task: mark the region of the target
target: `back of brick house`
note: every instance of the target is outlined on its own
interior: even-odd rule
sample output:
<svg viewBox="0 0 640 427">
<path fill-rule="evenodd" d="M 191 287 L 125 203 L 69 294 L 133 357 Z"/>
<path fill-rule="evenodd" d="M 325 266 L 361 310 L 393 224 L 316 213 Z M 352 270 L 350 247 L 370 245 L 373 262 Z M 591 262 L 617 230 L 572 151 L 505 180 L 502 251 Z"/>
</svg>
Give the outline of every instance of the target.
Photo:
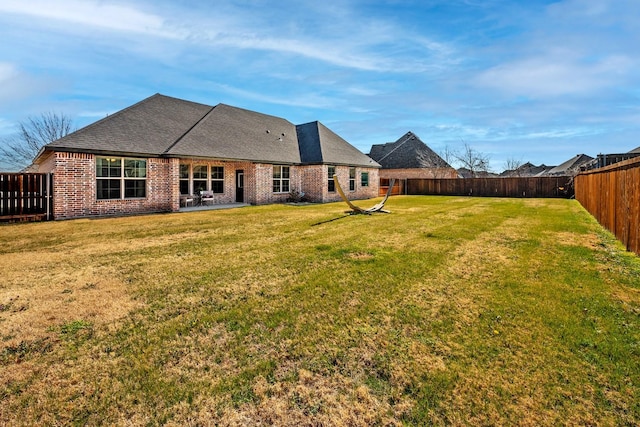
<svg viewBox="0 0 640 427">
<path fill-rule="evenodd" d="M 54 219 L 178 211 L 185 197 L 207 191 L 213 195 L 213 204 L 245 203 L 258 205 L 285 202 L 293 193 L 302 194 L 310 202 L 327 202 L 341 200 L 330 179 L 335 173 L 351 199 L 377 197 L 380 165 L 319 122 L 295 125 L 284 119 L 222 104 L 210 106 L 157 94 L 45 146 L 34 162 L 38 172 L 52 172 L 54 176 Z"/>
</svg>

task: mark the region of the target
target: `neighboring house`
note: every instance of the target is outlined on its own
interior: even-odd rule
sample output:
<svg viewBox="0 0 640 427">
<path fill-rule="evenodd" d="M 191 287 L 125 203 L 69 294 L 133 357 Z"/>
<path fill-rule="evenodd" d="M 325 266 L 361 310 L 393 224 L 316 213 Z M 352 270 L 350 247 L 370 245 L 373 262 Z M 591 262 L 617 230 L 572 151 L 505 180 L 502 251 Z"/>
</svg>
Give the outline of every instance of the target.
<svg viewBox="0 0 640 427">
<path fill-rule="evenodd" d="M 605 167 L 619 162 L 635 158 L 640 156 L 640 147 L 638 147 L 626 153 L 602 154 L 598 154 L 596 158 L 587 163 L 584 164 L 582 168 L 584 170 L 588 170 Z"/>
<path fill-rule="evenodd" d="M 570 159 L 555 167 L 549 170 L 545 174 L 545 176 L 555 176 L 553 175 L 562 176 L 574 176 L 579 173 L 582 166 L 593 160 L 593 157 L 589 156 L 585 154 L 578 154 Z"/>
<path fill-rule="evenodd" d="M 408 132 L 395 142 L 382 144 L 373 145 L 370 151 L 369 156 L 381 165 L 382 169 L 379 171 L 380 177 L 384 179 L 429 178 L 458 178 L 457 172 L 450 165 L 431 149 L 416 135 L 411 132 Z"/>
<path fill-rule="evenodd" d="M 546 175 L 549 170 L 553 169 L 553 166 L 547 166 L 543 164 L 537 166 L 527 161 L 516 169 L 512 170 L 507 170 L 503 171 L 500 175 L 502 177 L 537 177 Z"/>
<path fill-rule="evenodd" d="M 457 177 L 466 179 L 471 178 L 495 178 L 500 176 L 492 172 L 484 171 L 472 171 L 469 169 L 463 167 L 456 169 Z"/>
<path fill-rule="evenodd" d="M 222 104 L 210 106 L 157 94 L 44 146 L 34 162 L 40 172 L 52 172 L 54 176 L 54 217 L 58 219 L 102 215 L 115 215 L 179 210 L 181 196 L 197 194 L 203 189 L 213 193 L 213 204 L 239 203 L 264 204 L 285 202 L 292 192 L 304 193 L 307 201 L 324 202 L 341 200 L 330 179 L 336 174 L 350 198 L 358 199 L 376 197 L 378 193 L 378 164 L 318 121 L 297 126 L 284 119 Z"/>
</svg>

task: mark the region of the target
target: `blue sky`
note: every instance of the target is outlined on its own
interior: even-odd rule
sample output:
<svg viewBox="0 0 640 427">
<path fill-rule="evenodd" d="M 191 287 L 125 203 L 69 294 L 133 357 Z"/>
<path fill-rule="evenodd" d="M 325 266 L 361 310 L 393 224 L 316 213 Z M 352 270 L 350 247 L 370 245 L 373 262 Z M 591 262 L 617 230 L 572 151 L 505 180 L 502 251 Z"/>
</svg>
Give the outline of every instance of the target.
<svg viewBox="0 0 640 427">
<path fill-rule="evenodd" d="M 579 153 L 589 154 L 626 152 L 640 146 L 640 0 L 513 0 L 365 0 L 297 1 L 225 0 L 206 1 L 148 0 L 115 1 L 81 0 L 0 0 L 0 137 L 13 133 L 18 122 L 47 111 L 65 113 L 79 128 L 157 93 L 212 105 L 224 103 L 286 118 L 295 124 L 319 120 L 367 154 L 372 144 L 394 141 L 410 130 L 436 151 L 461 149 L 465 143 L 490 156 L 493 171 L 503 171 L 507 159 L 557 165 Z"/>
</svg>

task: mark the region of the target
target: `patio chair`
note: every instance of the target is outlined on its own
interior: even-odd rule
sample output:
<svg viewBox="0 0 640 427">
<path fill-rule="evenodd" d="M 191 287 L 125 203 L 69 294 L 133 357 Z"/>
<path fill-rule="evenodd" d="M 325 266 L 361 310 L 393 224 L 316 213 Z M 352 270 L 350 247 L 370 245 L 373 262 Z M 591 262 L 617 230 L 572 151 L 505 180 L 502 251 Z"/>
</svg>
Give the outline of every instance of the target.
<svg viewBox="0 0 640 427">
<path fill-rule="evenodd" d="M 193 207 L 194 203 L 194 197 L 191 195 L 181 195 L 180 198 L 180 205 L 184 206 L 185 207 L 189 206 L 189 204 L 190 202 Z"/>
<path fill-rule="evenodd" d="M 201 191 L 200 195 L 201 197 L 201 204 L 206 206 L 209 202 L 213 203 L 214 202 L 214 198 L 213 191 L 208 191 L 204 190 L 206 191 Z"/>
</svg>

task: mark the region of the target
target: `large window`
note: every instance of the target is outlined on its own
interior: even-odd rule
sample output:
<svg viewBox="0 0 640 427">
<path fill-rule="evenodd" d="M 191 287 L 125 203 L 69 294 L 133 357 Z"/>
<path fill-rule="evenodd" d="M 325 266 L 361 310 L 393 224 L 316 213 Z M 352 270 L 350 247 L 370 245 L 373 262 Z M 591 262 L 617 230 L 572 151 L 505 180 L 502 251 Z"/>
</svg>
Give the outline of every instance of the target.
<svg viewBox="0 0 640 427">
<path fill-rule="evenodd" d="M 180 164 L 179 169 L 180 191 L 180 195 L 190 195 L 189 184 L 189 174 L 190 166 L 187 164 Z"/>
<path fill-rule="evenodd" d="M 193 190 L 195 194 L 199 194 L 202 190 L 203 191 L 207 190 L 208 172 L 207 174 L 207 165 L 194 165 L 193 168 Z"/>
<path fill-rule="evenodd" d="M 98 157 L 96 160 L 96 177 L 97 199 L 106 199 L 142 198 L 146 197 L 146 191 L 147 161 L 140 159 L 116 158 L 108 158 Z"/>
<path fill-rule="evenodd" d="M 287 166 L 273 165 L 273 192 L 275 193 L 290 192 L 290 168 Z"/>
<path fill-rule="evenodd" d="M 369 173 L 367 172 L 361 172 L 361 186 L 364 187 L 368 187 L 369 185 Z"/>
<path fill-rule="evenodd" d="M 188 164 L 180 164 L 179 172 L 180 190 L 180 195 L 198 194 L 202 191 L 209 190 L 220 194 L 224 193 L 224 166 L 196 165 L 192 166 Z"/>
<path fill-rule="evenodd" d="M 220 166 L 211 166 L 211 190 L 215 193 L 224 193 L 224 167 Z"/>
<path fill-rule="evenodd" d="M 335 192 L 335 182 L 333 178 L 333 177 L 336 173 L 336 167 L 334 166 L 328 166 L 328 177 L 327 186 L 328 192 Z"/>
<path fill-rule="evenodd" d="M 350 167 L 349 170 L 349 190 L 351 191 L 355 191 L 356 181 L 356 168 L 354 167 Z"/>
</svg>

